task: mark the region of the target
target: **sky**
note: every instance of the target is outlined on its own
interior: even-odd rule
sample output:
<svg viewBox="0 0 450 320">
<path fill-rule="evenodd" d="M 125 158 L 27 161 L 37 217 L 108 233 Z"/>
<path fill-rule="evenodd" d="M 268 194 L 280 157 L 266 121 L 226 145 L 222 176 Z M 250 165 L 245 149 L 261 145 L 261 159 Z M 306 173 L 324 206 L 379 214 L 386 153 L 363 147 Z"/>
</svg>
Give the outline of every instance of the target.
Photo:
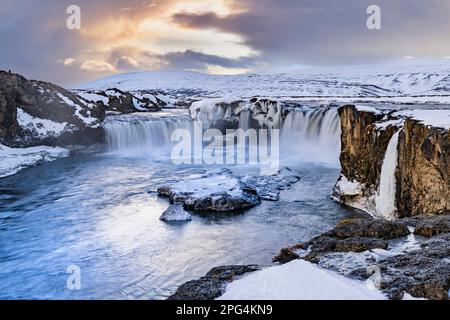
<svg viewBox="0 0 450 320">
<path fill-rule="evenodd" d="M 0 0 L 0 68 L 22 74 L 30 78 L 46 80 L 63 85 L 73 85 L 112 74 L 148 70 L 189 70 L 217 74 L 236 74 L 254 72 L 286 72 L 308 66 L 366 64 L 381 63 L 402 59 L 450 59 L 450 0 L 214 0 L 12 0 Z M 381 30 L 367 29 L 368 5 L 379 5 L 381 12 Z M 69 17 L 66 11 L 69 5 L 77 5 L 81 10 L 81 29 L 67 29 L 66 21 Z"/>
</svg>

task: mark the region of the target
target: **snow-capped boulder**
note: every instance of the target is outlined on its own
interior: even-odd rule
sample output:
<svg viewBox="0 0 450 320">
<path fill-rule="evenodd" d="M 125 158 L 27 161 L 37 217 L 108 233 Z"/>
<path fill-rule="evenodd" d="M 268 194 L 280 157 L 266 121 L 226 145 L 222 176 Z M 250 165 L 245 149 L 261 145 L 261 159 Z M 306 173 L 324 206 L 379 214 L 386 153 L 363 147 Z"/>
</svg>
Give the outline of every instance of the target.
<svg viewBox="0 0 450 320">
<path fill-rule="evenodd" d="M 188 221 L 192 220 L 192 215 L 185 210 L 184 211 L 183 205 L 175 204 L 174 205 L 170 205 L 169 208 L 164 211 L 160 218 L 161 221 L 169 222 L 184 221 Z"/>
<path fill-rule="evenodd" d="M 238 179 L 225 175 L 218 175 L 210 177 L 183 181 L 171 186 L 166 186 L 160 187 L 157 191 L 159 195 L 168 197 L 173 203 L 184 204 L 184 208 L 200 211 L 213 211 L 224 212 L 250 208 L 259 204 L 261 200 L 254 190 L 244 188 Z"/>
<path fill-rule="evenodd" d="M 234 176 L 229 169 L 220 169 L 211 172 L 203 177 L 182 181 L 170 186 L 161 186 L 157 191 L 160 196 L 168 197 L 172 203 L 183 204 L 186 209 L 201 211 L 217 211 L 221 212 L 238 210 L 251 208 L 261 203 L 261 200 L 278 201 L 281 190 L 286 189 L 301 179 L 294 172 L 287 168 L 280 171 L 277 175 L 267 176 Z"/>
</svg>

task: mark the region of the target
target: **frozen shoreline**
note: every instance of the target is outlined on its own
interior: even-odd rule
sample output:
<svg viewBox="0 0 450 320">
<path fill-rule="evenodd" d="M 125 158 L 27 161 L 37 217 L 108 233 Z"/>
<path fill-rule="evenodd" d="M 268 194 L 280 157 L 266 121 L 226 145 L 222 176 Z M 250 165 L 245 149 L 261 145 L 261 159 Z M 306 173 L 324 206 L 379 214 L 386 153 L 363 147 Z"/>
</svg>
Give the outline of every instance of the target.
<svg viewBox="0 0 450 320">
<path fill-rule="evenodd" d="M 14 175 L 27 168 L 35 166 L 44 163 L 52 161 L 69 156 L 70 152 L 67 148 L 42 146 L 26 148 L 10 148 L 0 144 L 0 178 L 3 178 Z"/>
</svg>

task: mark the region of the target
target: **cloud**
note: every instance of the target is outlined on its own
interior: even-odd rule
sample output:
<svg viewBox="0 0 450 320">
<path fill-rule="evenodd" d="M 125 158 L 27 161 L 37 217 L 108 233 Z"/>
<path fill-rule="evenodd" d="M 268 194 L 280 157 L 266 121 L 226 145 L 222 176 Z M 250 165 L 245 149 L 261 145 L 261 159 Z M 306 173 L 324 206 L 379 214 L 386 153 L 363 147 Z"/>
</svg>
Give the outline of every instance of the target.
<svg viewBox="0 0 450 320">
<path fill-rule="evenodd" d="M 117 71 L 115 67 L 109 63 L 105 61 L 91 60 L 87 60 L 81 64 L 80 69 L 85 71 L 94 72 L 112 72 Z"/>
<path fill-rule="evenodd" d="M 367 7 L 374 2 L 370 0 L 340 0 L 336 1 L 326 0 L 243 0 L 239 2 L 247 10 L 223 17 L 212 12 L 206 13 L 177 13 L 172 16 L 172 22 L 184 28 L 197 29 L 210 29 L 241 35 L 245 40 L 245 44 L 262 53 L 262 57 L 274 64 L 320 64 L 367 63 L 394 58 L 400 58 L 408 54 L 416 56 L 439 57 L 447 55 L 450 50 L 450 42 L 442 42 L 450 33 L 450 20 L 448 16 L 450 9 L 450 2 L 445 0 L 431 0 L 427 1 L 415 0 L 378 0 L 377 4 L 381 7 L 381 12 L 383 29 L 374 31 L 366 27 Z"/>
<path fill-rule="evenodd" d="M 225 69 L 249 69 L 257 65 L 257 61 L 255 58 L 245 57 L 234 59 L 222 57 L 214 55 L 210 55 L 191 50 L 187 50 L 182 52 L 172 52 L 161 56 L 161 59 L 165 61 L 168 68 L 179 69 L 186 69 L 198 71 L 207 71 L 213 66 L 221 67 L 222 72 L 225 72 Z"/>
<path fill-rule="evenodd" d="M 138 62 L 134 59 L 130 57 L 126 56 L 120 56 L 115 65 L 116 69 L 122 71 L 127 71 L 136 70 L 140 67 L 139 66 Z"/>
<path fill-rule="evenodd" d="M 78 61 L 74 58 L 68 58 L 64 60 L 63 63 L 65 66 L 69 66 L 73 65 Z"/>
<path fill-rule="evenodd" d="M 442 59 L 450 55 L 450 42 L 446 41 L 450 32 L 450 2 L 446 0 L 376 0 L 381 9 L 383 30 L 371 31 L 366 28 L 367 8 L 373 0 L 186 0 L 114 0 L 102 1 L 76 0 L 82 11 L 82 30 L 68 30 L 65 25 L 66 7 L 74 2 L 70 0 L 44 0 L 39 2 L 32 0 L 1 0 L 0 5 L 0 69 L 10 69 L 28 77 L 47 80 L 62 84 L 73 84 L 117 72 L 140 70 L 158 70 L 168 68 L 198 70 L 217 73 L 236 72 L 264 69 L 275 70 L 284 66 L 299 65 L 372 63 L 411 56 L 416 58 L 427 57 Z"/>
</svg>

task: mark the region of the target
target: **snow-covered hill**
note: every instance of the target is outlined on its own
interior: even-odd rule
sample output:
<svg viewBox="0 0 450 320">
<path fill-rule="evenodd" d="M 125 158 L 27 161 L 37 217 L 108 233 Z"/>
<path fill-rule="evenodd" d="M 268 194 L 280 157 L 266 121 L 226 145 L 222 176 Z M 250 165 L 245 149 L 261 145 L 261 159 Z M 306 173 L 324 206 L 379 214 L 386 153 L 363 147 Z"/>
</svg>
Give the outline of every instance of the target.
<svg viewBox="0 0 450 320">
<path fill-rule="evenodd" d="M 416 64 L 406 63 L 395 65 L 384 65 L 354 66 L 327 68 L 308 68 L 292 73 L 268 74 L 251 74 L 227 76 L 211 75 L 186 71 L 171 71 L 141 72 L 115 75 L 78 86 L 79 89 L 102 90 L 113 88 L 130 91 L 139 90 L 160 90 L 179 96 L 220 97 L 231 95 L 243 97 L 261 96 L 280 97 L 372 97 L 429 96 L 450 95 L 450 61 L 446 62 Z"/>
</svg>

